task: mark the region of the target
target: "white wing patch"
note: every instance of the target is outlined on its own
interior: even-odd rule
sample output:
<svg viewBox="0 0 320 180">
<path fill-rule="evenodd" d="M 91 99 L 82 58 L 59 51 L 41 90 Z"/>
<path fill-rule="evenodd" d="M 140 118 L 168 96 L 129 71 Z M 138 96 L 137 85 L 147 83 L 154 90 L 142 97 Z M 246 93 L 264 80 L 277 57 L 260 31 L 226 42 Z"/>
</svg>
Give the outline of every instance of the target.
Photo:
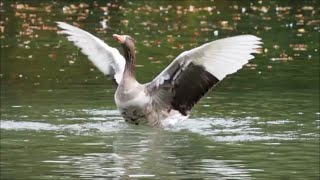
<svg viewBox="0 0 320 180">
<path fill-rule="evenodd" d="M 119 84 L 122 78 L 123 73 L 125 65 L 125 61 L 124 57 L 120 54 L 118 50 L 107 45 L 103 41 L 89 33 L 85 31 L 73 26 L 63 22 L 57 22 L 59 27 L 63 30 L 61 32 L 68 35 L 67 39 L 72 42 L 78 47 L 81 48 L 81 52 L 86 55 L 87 55 L 89 59 L 103 74 L 108 75 L 114 75 L 115 80 Z"/>
<path fill-rule="evenodd" d="M 168 66 L 151 82 L 147 85 L 151 90 L 159 87 L 163 84 L 165 80 L 172 78 L 172 83 L 174 83 L 176 77 L 185 70 L 191 62 L 197 65 L 201 65 L 206 71 L 210 73 L 214 76 L 219 80 L 221 80 L 230 74 L 234 73 L 240 69 L 252 59 L 255 57 L 250 53 L 258 53 L 257 49 L 260 48 L 260 44 L 262 44 L 261 39 L 253 35 L 240 35 L 237 36 L 226 38 L 207 43 L 199 47 L 183 52 Z"/>
<path fill-rule="evenodd" d="M 234 73 L 240 69 L 252 59 L 255 57 L 250 53 L 258 53 L 256 49 L 260 48 L 259 44 L 262 44 L 259 38 L 255 36 L 251 35 L 241 35 L 222 39 L 214 41 L 188 51 L 182 53 L 175 59 L 182 63 L 182 62 L 186 62 L 189 60 L 197 65 L 202 65 L 205 69 L 207 71 L 216 77 L 217 79 L 222 80 L 226 76 Z"/>
</svg>

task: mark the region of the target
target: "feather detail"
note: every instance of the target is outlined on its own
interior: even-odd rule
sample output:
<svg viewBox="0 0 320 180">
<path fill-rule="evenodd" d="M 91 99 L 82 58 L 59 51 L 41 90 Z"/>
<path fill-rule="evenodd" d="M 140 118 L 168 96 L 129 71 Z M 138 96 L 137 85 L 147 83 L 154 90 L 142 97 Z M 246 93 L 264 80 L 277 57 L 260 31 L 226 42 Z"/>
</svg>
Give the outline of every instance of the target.
<svg viewBox="0 0 320 180">
<path fill-rule="evenodd" d="M 67 39 L 72 42 L 78 47 L 80 48 L 82 53 L 88 56 L 89 60 L 105 75 L 113 75 L 117 83 L 119 84 L 122 78 L 123 73 L 125 65 L 125 61 L 124 57 L 120 54 L 118 50 L 109 46 L 98 38 L 87 32 L 76 27 L 63 22 L 57 22 L 58 26 L 62 29 L 62 33 L 67 35 Z"/>
<path fill-rule="evenodd" d="M 169 112 L 171 108 L 177 110 L 183 115 L 187 115 L 196 102 L 210 90 L 214 86 L 220 81 L 228 75 L 236 72 L 240 69 L 254 57 L 251 53 L 258 53 L 257 48 L 260 48 L 261 39 L 252 35 L 241 35 L 222 39 L 207 43 L 201 46 L 182 53 L 151 82 L 145 85 L 146 87 L 152 97 L 154 105 L 157 109 L 167 109 Z M 158 101 L 164 98 L 168 99 L 164 101 Z M 172 97 L 169 100 L 168 97 Z"/>
</svg>

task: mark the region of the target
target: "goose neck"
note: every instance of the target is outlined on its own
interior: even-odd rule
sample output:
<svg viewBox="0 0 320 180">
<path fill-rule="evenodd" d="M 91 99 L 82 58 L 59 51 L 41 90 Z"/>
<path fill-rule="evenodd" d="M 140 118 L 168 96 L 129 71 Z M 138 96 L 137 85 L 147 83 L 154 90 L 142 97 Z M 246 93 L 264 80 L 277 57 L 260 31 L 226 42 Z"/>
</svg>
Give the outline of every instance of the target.
<svg viewBox="0 0 320 180">
<path fill-rule="evenodd" d="M 135 76 L 135 54 L 134 50 L 130 49 L 131 48 L 124 47 L 124 52 L 126 63 L 125 62 L 125 67 L 124 76 L 136 77 Z"/>
</svg>

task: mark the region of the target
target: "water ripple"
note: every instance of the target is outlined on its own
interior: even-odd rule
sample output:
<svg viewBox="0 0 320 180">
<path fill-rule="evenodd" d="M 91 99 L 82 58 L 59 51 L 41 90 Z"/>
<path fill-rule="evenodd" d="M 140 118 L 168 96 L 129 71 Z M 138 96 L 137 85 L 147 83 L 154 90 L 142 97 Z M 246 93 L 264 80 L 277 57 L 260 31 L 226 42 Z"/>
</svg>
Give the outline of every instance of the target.
<svg viewBox="0 0 320 180">
<path fill-rule="evenodd" d="M 165 128 L 166 131 L 177 132 L 184 131 L 186 130 L 198 134 L 206 136 L 215 141 L 227 142 L 248 141 L 280 140 L 291 140 L 305 138 L 315 138 L 318 136 L 313 133 L 302 133 L 295 131 L 286 131 L 270 133 L 265 132 L 262 128 L 254 127 L 257 124 L 267 124 L 270 126 L 277 126 L 289 123 L 294 124 L 294 122 L 285 120 L 260 122 L 256 123 L 257 118 L 249 118 L 237 119 L 213 118 L 191 118 L 184 120 L 176 120 Z M 87 133 L 92 134 L 110 132 L 117 132 L 124 129 L 134 127 L 131 125 L 127 125 L 119 116 L 115 119 L 111 120 L 108 118 L 102 117 L 96 116 L 87 118 L 85 123 L 63 124 L 52 124 L 44 122 L 31 122 L 25 121 L 3 120 L 1 122 L 1 129 L 12 130 L 57 131 L 66 131 L 72 133 Z M 87 111 L 85 112 L 102 115 L 111 113 L 108 111 L 102 111 Z"/>
<path fill-rule="evenodd" d="M 110 132 L 119 131 L 119 130 L 127 127 L 127 126 L 124 122 L 114 121 L 103 122 L 95 123 L 72 124 L 70 124 L 57 125 L 41 122 L 34 122 L 20 121 L 6 120 L 2 120 L 1 123 L 1 129 L 12 130 L 25 130 L 46 131 L 58 131 L 79 132 L 88 132 L 92 131 L 97 132 Z"/>
</svg>

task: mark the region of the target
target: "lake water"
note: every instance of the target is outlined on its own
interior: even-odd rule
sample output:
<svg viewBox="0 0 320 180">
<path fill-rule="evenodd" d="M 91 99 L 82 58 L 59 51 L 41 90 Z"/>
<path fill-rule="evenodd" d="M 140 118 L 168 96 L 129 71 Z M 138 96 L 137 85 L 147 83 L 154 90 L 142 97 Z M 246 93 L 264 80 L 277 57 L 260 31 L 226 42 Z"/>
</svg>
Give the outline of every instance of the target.
<svg viewBox="0 0 320 180">
<path fill-rule="evenodd" d="M 319 179 L 319 130 L 320 126 L 319 93 L 319 32 L 320 28 L 319 1 L 315 0 L 293 1 L 212 1 L 83 1 L 79 2 L 49 1 L 12 1 L 4 0 L 0 2 L 1 20 L 0 24 L 1 42 L 1 179 L 175 179 Z M 114 103 L 113 96 L 116 88 L 111 81 L 96 69 L 78 49 L 63 36 L 58 34 L 55 21 L 62 21 L 77 25 L 104 40 L 111 46 L 121 48 L 112 38 L 112 33 L 132 35 L 137 41 L 137 78 L 142 83 L 150 81 L 179 54 L 184 51 L 216 39 L 242 34 L 253 34 L 263 39 L 263 52 L 240 71 L 226 78 L 195 106 L 189 119 L 170 125 L 162 130 L 126 124 L 119 114 Z M 105 28 L 101 25 L 101 21 L 107 22 Z"/>
</svg>

